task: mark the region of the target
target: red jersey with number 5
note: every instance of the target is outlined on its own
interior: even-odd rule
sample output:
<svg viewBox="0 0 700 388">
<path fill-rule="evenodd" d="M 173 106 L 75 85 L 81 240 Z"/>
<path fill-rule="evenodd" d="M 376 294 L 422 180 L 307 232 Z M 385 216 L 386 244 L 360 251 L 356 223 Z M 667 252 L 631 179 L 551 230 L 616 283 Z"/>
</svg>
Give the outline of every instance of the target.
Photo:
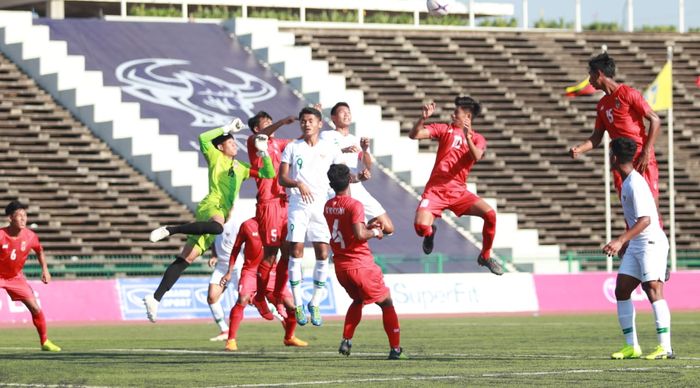
<svg viewBox="0 0 700 388">
<path fill-rule="evenodd" d="M 647 140 L 647 135 L 644 124 L 644 117 L 652 109 L 644 99 L 640 92 L 626 85 L 622 84 L 611 94 L 601 98 L 596 107 L 597 116 L 595 126 L 596 129 L 602 129 L 608 131 L 611 140 L 622 137 L 632 138 L 637 144 L 637 154 L 640 153 L 644 144 Z M 652 145 L 650 159 L 655 161 L 655 157 Z"/>
<path fill-rule="evenodd" d="M 466 190 L 466 183 L 469 172 L 477 160 L 475 159 L 470 151 L 463 129 L 458 127 L 454 127 L 450 124 L 442 123 L 435 123 L 424 126 L 430 133 L 431 139 L 437 139 L 439 143 L 435 163 L 429 180 L 425 187 L 425 191 L 436 188 L 439 189 Z M 474 131 L 473 134 L 473 141 L 476 147 L 482 150 L 486 149 L 486 141 L 484 137 Z"/>
<path fill-rule="evenodd" d="M 330 245 L 334 255 L 333 258 L 335 267 L 337 271 L 353 269 L 365 267 L 374 264 L 374 260 L 368 244 L 366 240 L 360 240 L 356 239 L 353 231 L 353 225 L 357 223 L 364 223 L 365 217 L 363 204 L 347 195 L 340 195 L 328 200 L 324 207 L 324 214 L 331 234 Z"/>
<path fill-rule="evenodd" d="M 12 278 L 18 275 L 22 270 L 30 251 L 38 253 L 42 251 L 38 236 L 31 230 L 27 228 L 22 229 L 17 237 L 10 236 L 8 231 L 9 227 L 0 228 L 0 278 Z"/>
</svg>

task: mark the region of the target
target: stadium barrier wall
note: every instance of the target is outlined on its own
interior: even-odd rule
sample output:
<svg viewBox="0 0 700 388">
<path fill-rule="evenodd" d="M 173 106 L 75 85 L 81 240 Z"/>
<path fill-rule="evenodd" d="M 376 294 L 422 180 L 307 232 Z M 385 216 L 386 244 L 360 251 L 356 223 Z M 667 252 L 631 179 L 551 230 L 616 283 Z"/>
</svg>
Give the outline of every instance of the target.
<svg viewBox="0 0 700 388">
<path fill-rule="evenodd" d="M 584 313 L 597 312 L 615 314 L 616 309 L 614 296 L 615 274 L 597 273 L 558 275 L 506 274 L 499 278 L 488 273 L 471 273 L 467 274 L 385 274 L 385 283 L 390 289 L 398 313 L 417 315 L 499 313 Z M 53 322 L 91 322 L 146 321 L 146 316 L 142 298 L 157 287 L 160 277 L 101 280 L 56 280 L 47 285 L 37 281 L 29 281 L 48 319 Z M 212 319 L 206 300 L 208 284 L 208 277 L 183 277 L 162 300 L 158 314 L 159 320 L 188 319 Z M 700 271 L 674 272 L 664 291 L 672 311 L 700 310 L 700 300 L 697 296 L 697 285 L 700 281 Z M 351 301 L 333 275 L 326 284 L 327 293 L 320 307 L 325 317 L 344 316 Z M 20 302 L 12 302 L 4 292 L 0 297 L 0 323 L 28 323 L 32 318 Z M 633 294 L 634 304 L 639 311 L 650 311 L 650 305 L 639 287 Z M 306 278 L 303 283 L 304 300 L 309 300 L 313 289 L 312 278 Z M 222 300 L 225 309 L 229 310 L 235 300 L 234 292 L 228 289 Z M 365 307 L 365 315 L 379 315 L 382 311 L 375 305 Z M 248 306 L 245 310 L 245 318 L 259 318 L 256 308 Z"/>
</svg>

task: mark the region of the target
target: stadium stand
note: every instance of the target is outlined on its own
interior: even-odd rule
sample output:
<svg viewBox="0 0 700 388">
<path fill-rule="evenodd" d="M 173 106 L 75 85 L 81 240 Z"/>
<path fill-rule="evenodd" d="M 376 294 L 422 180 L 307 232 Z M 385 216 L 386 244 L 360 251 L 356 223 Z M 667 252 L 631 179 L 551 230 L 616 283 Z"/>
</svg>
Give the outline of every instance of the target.
<svg viewBox="0 0 700 388">
<path fill-rule="evenodd" d="M 186 207 L 174 200 L 119 158 L 87 128 L 76 120 L 5 57 L 0 56 L 0 136 L 4 140 L 0 145 L 0 204 L 17 198 L 29 204 L 29 223 L 36 223 L 35 229 L 48 253 L 56 257 L 85 256 L 96 258 L 124 255 L 175 255 L 182 243 L 181 237 L 153 244 L 145 238 L 150 230 L 157 226 L 156 221 L 180 223 L 193 217 Z"/>
</svg>

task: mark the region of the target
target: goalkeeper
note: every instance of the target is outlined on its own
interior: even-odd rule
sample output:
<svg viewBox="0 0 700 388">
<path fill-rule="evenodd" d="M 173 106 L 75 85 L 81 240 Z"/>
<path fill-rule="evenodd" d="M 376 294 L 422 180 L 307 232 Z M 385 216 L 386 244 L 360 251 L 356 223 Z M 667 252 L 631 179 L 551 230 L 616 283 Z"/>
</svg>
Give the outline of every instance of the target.
<svg viewBox="0 0 700 388">
<path fill-rule="evenodd" d="M 177 226 L 163 226 L 151 232 L 150 241 L 155 242 L 174 234 L 189 234 L 186 244 L 178 257 L 166 270 L 158 287 L 153 295 L 148 295 L 143 299 L 149 321 L 156 322 L 158 304 L 164 295 L 176 282 L 180 276 L 191 263 L 211 246 L 216 236 L 222 233 L 225 220 L 228 216 L 238 195 L 242 181 L 251 177 L 257 177 L 270 179 L 275 177 L 275 171 L 270 158 L 267 154 L 267 135 L 257 135 L 255 142 L 256 147 L 263 158 L 263 165 L 260 170 L 252 169 L 248 163 L 235 160 L 238 148 L 232 134 L 241 130 L 244 126 L 240 119 L 236 118 L 225 126 L 204 132 L 199 136 L 200 148 L 208 164 L 209 192 L 197 207 L 196 216 L 197 221 Z"/>
</svg>

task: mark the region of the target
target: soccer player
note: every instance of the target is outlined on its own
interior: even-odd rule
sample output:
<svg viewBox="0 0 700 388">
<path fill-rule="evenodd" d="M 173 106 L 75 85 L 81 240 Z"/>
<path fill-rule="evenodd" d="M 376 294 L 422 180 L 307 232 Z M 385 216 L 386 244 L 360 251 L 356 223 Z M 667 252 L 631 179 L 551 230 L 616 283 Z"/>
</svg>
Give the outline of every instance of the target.
<svg viewBox="0 0 700 388">
<path fill-rule="evenodd" d="M 389 288 L 385 285 L 381 269 L 375 262 L 367 241 L 374 237 L 380 239 L 384 236 L 381 227 L 368 229 L 365 223 L 365 215 L 362 203 L 352 197 L 351 192 L 354 187 L 350 184 L 351 172 L 347 166 L 335 164 L 330 166 L 327 175 L 336 196 L 327 201 L 324 208 L 324 215 L 331 233 L 330 245 L 334 255 L 335 272 L 338 280 L 353 300 L 347 311 L 339 353 L 350 356 L 353 335 L 362 318 L 363 305 L 374 303 L 381 307 L 384 327 L 390 346 L 389 359 L 407 359 L 400 345 L 400 328 L 398 318 L 393 305 Z"/>
<path fill-rule="evenodd" d="M 484 200 L 467 190 L 466 183 L 469 172 L 475 163 L 484 157 L 486 146 L 486 139 L 472 128 L 472 122 L 481 112 L 481 105 L 472 98 L 467 96 L 455 97 L 455 106 L 451 123 L 436 123 L 425 125 L 425 121 L 434 113 L 436 105 L 432 103 L 423 106 L 422 114 L 408 135 L 412 139 L 436 139 L 439 143 L 435 163 L 416 211 L 414 224 L 417 234 L 423 238 L 423 252 L 429 255 L 433 250 L 436 228 L 433 224 L 436 217 L 441 217 L 442 211 L 448 209 L 458 216 L 470 215 L 482 218 L 484 222 L 482 233 L 482 249 L 477 259 L 478 264 L 486 267 L 495 275 L 502 275 L 503 271 L 499 262 L 491 259 L 491 252 L 496 230 L 496 213 Z"/>
<path fill-rule="evenodd" d="M 289 257 L 289 244 L 284 240 L 287 233 L 287 213 L 288 201 L 284 187 L 280 186 L 277 180 L 255 178 L 258 189 L 256 211 L 264 253 L 263 259 L 258 267 L 258 292 L 253 299 L 253 303 L 264 318 L 270 320 L 273 316 L 265 299 L 267 286 L 272 268 L 275 264 L 278 251 L 282 250 L 280 260 L 277 266 L 275 288 L 271 300 L 277 307 L 278 313 L 284 313 L 284 307 L 280 300 L 283 292 L 287 285 L 287 269 Z M 255 137 L 259 134 L 268 135 L 267 152 L 276 171 L 279 167 L 282 151 L 292 139 L 281 139 L 274 137 L 274 132 L 284 125 L 291 124 L 297 119 L 292 115 L 273 123 L 271 116 L 263 110 L 248 120 L 248 125 L 253 133 L 247 140 L 247 148 L 251 166 L 255 168 L 261 168 L 263 164 L 262 158 L 257 154 L 255 146 Z"/>
<path fill-rule="evenodd" d="M 163 226 L 151 232 L 150 241 L 155 242 L 177 233 L 189 234 L 188 239 L 181 253 L 166 270 L 158 287 L 153 295 L 147 295 L 144 299 L 148 319 L 152 322 L 156 322 L 158 305 L 163 296 L 174 284 L 187 267 L 198 257 L 210 247 L 216 235 L 221 234 L 226 218 L 229 214 L 238 195 L 242 181 L 250 177 L 275 178 L 275 172 L 270 157 L 264 157 L 264 166 L 260 169 L 253 169 L 246 163 L 234 159 L 238 150 L 232 134 L 242 129 L 243 123 L 237 118 L 225 126 L 207 131 L 199 135 L 200 149 L 208 163 L 209 177 L 209 193 L 198 205 L 196 213 L 196 222 L 175 226 Z M 259 152 L 266 153 L 267 138 L 260 134 L 255 144 L 260 144 Z"/>
<path fill-rule="evenodd" d="M 13 301 L 21 301 L 31 313 L 33 323 L 39 334 L 42 351 L 60 352 L 61 348 L 50 341 L 47 336 L 47 328 L 44 314 L 31 288 L 22 272 L 25 263 L 30 251 L 34 251 L 42 268 L 41 279 L 43 283 L 48 284 L 51 279 L 44 253 L 38 237 L 34 232 L 26 227 L 27 221 L 27 205 L 15 200 L 10 202 L 5 208 L 5 214 L 9 219 L 9 225 L 0 229 L 0 288 L 5 289 Z"/>
<path fill-rule="evenodd" d="M 671 317 L 668 305 L 664 298 L 663 290 L 669 244 L 667 238 L 658 222 L 658 214 L 652 192 L 644 178 L 635 168 L 634 162 L 637 151 L 636 139 L 621 137 L 611 141 L 611 166 L 622 178 L 621 199 L 625 221 L 628 227 L 625 232 L 605 245 L 603 251 L 610 256 L 618 254 L 622 257 L 615 288 L 618 320 L 627 344 L 619 351 L 610 355 L 614 359 L 640 358 L 642 351 L 638 342 L 635 324 L 635 310 L 631 298 L 631 293 L 640 283 L 650 302 L 654 313 L 659 344 L 654 351 L 645 356 L 646 360 L 675 358 L 671 345 L 670 325 Z"/>
<path fill-rule="evenodd" d="M 639 171 L 648 183 L 654 197 L 657 208 L 659 192 L 658 183 L 658 167 L 654 149 L 654 145 L 660 131 L 660 119 L 647 103 L 640 92 L 624 84 L 616 82 L 614 78 L 616 69 L 615 61 L 606 52 L 593 58 L 589 62 L 589 82 L 596 89 L 604 91 L 605 95 L 601 98 L 596 107 L 597 116 L 592 135 L 585 141 L 570 148 L 569 154 L 574 159 L 598 146 L 602 140 L 604 132 L 608 131 L 609 135 L 612 140 L 622 137 L 632 138 L 637 145 L 637 152 L 634 159 L 635 170 Z M 622 181 L 620 174 L 613 169 L 614 185 L 619 196 L 621 191 Z M 649 131 L 645 131 L 644 118 L 650 122 Z"/>
<path fill-rule="evenodd" d="M 328 130 L 320 132 L 320 138 L 332 142 L 341 150 L 345 164 L 349 167 L 353 175 L 361 174 L 367 178 L 371 176 L 372 157 L 369 152 L 369 139 L 365 137 L 359 139 L 349 132 L 352 121 L 352 117 L 349 105 L 344 102 L 338 102 L 331 108 L 331 119 L 335 126 L 335 130 Z M 366 214 L 369 219 L 368 224 L 372 225 L 376 224 L 380 225 L 385 235 L 390 235 L 394 230 L 393 224 L 385 209 L 381 205 L 365 188 L 360 181 L 351 184 L 350 195 L 362 203 Z M 360 161 L 364 165 L 360 171 Z"/>
<path fill-rule="evenodd" d="M 295 314 L 298 324 L 304 326 L 308 321 L 304 310 L 301 287 L 304 241 L 308 239 L 313 245 L 316 258 L 313 276 L 314 286 L 312 297 L 308 304 L 312 324 L 319 327 L 322 323 L 319 305 L 324 294 L 325 282 L 328 275 L 328 243 L 330 234 L 323 215 L 323 207 L 329 196 L 330 188 L 326 174 L 331 163 L 342 163 L 341 154 L 335 144 L 319 139 L 319 132 L 323 124 L 321 113 L 318 109 L 306 107 L 300 111 L 299 116 L 302 137 L 289 143 L 283 152 L 279 169 L 279 182 L 281 186 L 286 187 L 289 199 L 287 240 L 291 242 L 291 257 L 288 272 L 296 309 Z"/>
<path fill-rule="evenodd" d="M 229 259 L 240 225 L 234 217 L 230 217 L 224 225 L 224 230 L 222 234 L 217 235 L 211 249 L 212 254 L 208 263 L 213 269 L 209 282 L 207 301 L 211 311 L 213 319 L 220 329 L 220 333 L 216 336 L 209 339 L 212 341 L 225 341 L 228 337 L 229 326 L 226 321 L 224 311 L 220 299 L 226 287 L 220 285 L 222 277 L 228 272 L 229 266 Z M 231 281 L 227 283 L 234 288 L 236 296 L 233 299 L 237 299 L 238 282 L 243 260 L 238 260 L 232 272 Z"/>
<path fill-rule="evenodd" d="M 251 300 L 257 291 L 257 277 L 258 267 L 263 257 L 263 248 L 259 232 L 259 226 L 256 218 L 251 218 L 243 223 L 240 228 L 231 252 L 228 270 L 221 280 L 220 286 L 225 287 L 232 277 L 232 271 L 242 246 L 245 244 L 244 255 L 244 262 L 241 273 L 241 278 L 239 284 L 239 294 L 237 302 L 231 310 L 230 317 L 230 325 L 225 350 L 234 351 L 238 349 L 236 340 L 237 332 L 244 315 L 244 308 Z M 287 310 L 286 317 L 282 323 L 285 330 L 284 346 L 307 347 L 308 343 L 294 336 L 297 323 L 294 315 L 295 307 L 288 289 L 284 289 L 282 296 L 282 300 Z M 274 287 L 271 283 L 264 292 L 270 294 L 270 299 Z M 275 276 L 271 273 L 270 277 Z"/>
</svg>

